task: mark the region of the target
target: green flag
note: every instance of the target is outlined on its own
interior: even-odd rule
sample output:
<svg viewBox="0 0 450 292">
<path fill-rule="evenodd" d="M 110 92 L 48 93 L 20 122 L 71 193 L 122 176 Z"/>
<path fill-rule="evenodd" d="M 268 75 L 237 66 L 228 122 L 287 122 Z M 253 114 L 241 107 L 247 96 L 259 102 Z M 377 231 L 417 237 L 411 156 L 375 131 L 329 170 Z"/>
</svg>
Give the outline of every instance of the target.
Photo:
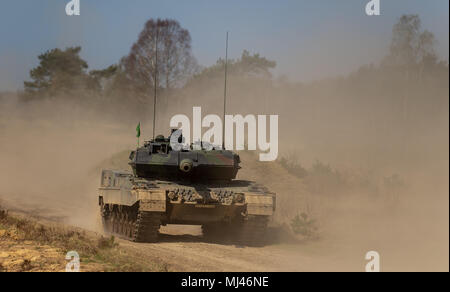
<svg viewBox="0 0 450 292">
<path fill-rule="evenodd" d="M 138 139 L 141 135 L 140 126 L 140 121 L 136 128 L 136 137 L 138 137 Z"/>
</svg>

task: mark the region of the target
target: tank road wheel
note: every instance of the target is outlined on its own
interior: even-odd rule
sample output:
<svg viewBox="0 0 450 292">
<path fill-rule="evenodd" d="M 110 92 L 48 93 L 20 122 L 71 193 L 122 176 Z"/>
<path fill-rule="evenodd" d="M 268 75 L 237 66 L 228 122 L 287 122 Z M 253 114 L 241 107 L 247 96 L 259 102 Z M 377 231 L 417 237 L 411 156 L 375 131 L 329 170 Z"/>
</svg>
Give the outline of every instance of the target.
<svg viewBox="0 0 450 292">
<path fill-rule="evenodd" d="M 105 205 L 104 204 L 101 208 L 101 212 L 102 222 L 103 229 L 105 233 L 111 233 L 111 215 L 109 211 Z"/>
<path fill-rule="evenodd" d="M 112 233 L 118 233 L 118 223 L 116 210 L 113 210 L 111 218 L 112 222 Z"/>
<path fill-rule="evenodd" d="M 138 242 L 156 242 L 158 239 L 158 233 L 160 226 L 161 222 L 161 218 L 160 214 L 151 212 L 147 212 L 139 211 L 135 224 L 134 228 L 133 237 L 133 241 Z"/>
<path fill-rule="evenodd" d="M 122 230 L 121 226 L 122 228 L 121 223 L 121 215 L 118 211 L 116 214 L 116 232 L 119 236 L 121 233 L 121 228 Z"/>
<path fill-rule="evenodd" d="M 250 215 L 242 221 L 237 228 L 237 239 L 238 243 L 243 245 L 250 246 L 261 246 L 265 244 L 267 240 L 267 233 L 268 217 L 264 216 Z"/>
<path fill-rule="evenodd" d="M 125 239 L 129 240 L 133 240 L 133 233 L 135 222 L 135 221 L 131 219 L 133 217 L 132 210 L 127 209 L 129 208 L 125 208 L 120 212 L 117 210 L 115 210 L 114 217 L 114 233 L 118 236 Z"/>
<path fill-rule="evenodd" d="M 125 213 L 123 216 L 123 222 L 122 233 L 125 238 L 129 238 L 129 228 L 130 230 L 129 226 L 128 217 L 128 213 Z"/>
<path fill-rule="evenodd" d="M 130 207 L 124 206 L 121 208 L 114 208 L 111 212 L 105 207 L 102 208 L 102 221 L 105 232 L 113 234 L 119 237 L 137 242 L 156 242 L 158 238 L 158 233 L 161 222 L 161 214 L 152 212 L 138 212 L 136 206 Z"/>
<path fill-rule="evenodd" d="M 114 233 L 114 215 L 112 212 L 109 216 L 108 223 L 109 229 L 109 233 Z"/>
<path fill-rule="evenodd" d="M 127 216 L 126 221 L 126 236 L 128 239 L 132 239 L 133 237 L 134 220 L 131 219 L 130 216 Z"/>
<path fill-rule="evenodd" d="M 120 233 L 120 214 L 117 209 L 115 209 L 113 215 L 113 233 L 115 233 L 117 235 L 121 234 Z"/>
<path fill-rule="evenodd" d="M 125 235 L 125 218 L 124 220 L 125 214 L 122 212 L 120 212 L 119 215 L 119 228 L 118 232 L 121 236 Z"/>
<path fill-rule="evenodd" d="M 129 240 L 133 240 L 133 232 L 135 224 L 135 220 L 131 219 L 133 218 L 133 215 L 129 212 L 125 215 L 124 228 L 124 236 Z"/>
</svg>

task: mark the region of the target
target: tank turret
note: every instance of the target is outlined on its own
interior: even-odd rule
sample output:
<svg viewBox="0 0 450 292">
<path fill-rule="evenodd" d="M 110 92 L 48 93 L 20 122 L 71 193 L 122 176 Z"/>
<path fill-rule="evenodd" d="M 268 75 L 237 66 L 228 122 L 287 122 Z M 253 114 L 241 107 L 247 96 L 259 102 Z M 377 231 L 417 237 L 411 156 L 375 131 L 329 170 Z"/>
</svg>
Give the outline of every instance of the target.
<svg viewBox="0 0 450 292">
<path fill-rule="evenodd" d="M 211 146 L 209 150 L 204 150 L 204 145 L 200 142 L 199 148 L 192 145 L 187 149 L 174 150 L 171 146 L 171 135 L 167 139 L 162 135 L 158 135 L 153 139 L 144 143 L 144 147 L 139 147 L 136 151 L 132 151 L 130 155 L 130 164 L 136 176 L 148 179 L 167 179 L 174 180 L 186 179 L 198 181 L 206 181 L 217 180 L 226 181 L 235 179 L 239 169 L 240 157 L 234 152 Z M 181 135 L 179 140 L 182 140 Z"/>
</svg>

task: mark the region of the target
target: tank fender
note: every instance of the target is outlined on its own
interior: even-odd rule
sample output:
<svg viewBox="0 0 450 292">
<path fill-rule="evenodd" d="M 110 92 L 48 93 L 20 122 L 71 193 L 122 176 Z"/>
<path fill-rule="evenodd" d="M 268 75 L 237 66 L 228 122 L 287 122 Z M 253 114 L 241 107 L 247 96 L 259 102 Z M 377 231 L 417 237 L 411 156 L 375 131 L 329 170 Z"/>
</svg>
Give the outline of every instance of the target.
<svg viewBox="0 0 450 292">
<path fill-rule="evenodd" d="M 137 190 L 139 202 L 140 202 L 140 208 L 139 206 L 140 211 L 164 212 L 166 211 L 166 190 L 162 190 L 158 189 L 156 190 Z"/>
<path fill-rule="evenodd" d="M 247 214 L 250 215 L 264 215 L 269 216 L 273 215 L 274 211 L 274 200 L 273 196 L 255 193 L 245 193 L 245 200 L 247 207 Z"/>
<path fill-rule="evenodd" d="M 137 196 L 131 191 L 127 189 L 121 189 L 115 188 L 117 189 L 109 188 L 100 188 L 99 191 L 99 204 L 122 205 L 130 206 L 134 205 L 137 201 Z"/>
</svg>

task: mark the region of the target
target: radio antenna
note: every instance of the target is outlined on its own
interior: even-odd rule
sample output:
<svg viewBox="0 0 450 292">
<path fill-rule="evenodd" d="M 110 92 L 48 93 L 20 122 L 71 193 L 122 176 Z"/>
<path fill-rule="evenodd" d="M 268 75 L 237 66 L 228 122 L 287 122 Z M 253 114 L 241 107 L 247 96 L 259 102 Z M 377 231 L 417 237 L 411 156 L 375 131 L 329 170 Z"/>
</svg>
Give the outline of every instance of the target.
<svg viewBox="0 0 450 292">
<path fill-rule="evenodd" d="M 223 118 L 222 125 L 223 123 L 222 134 L 222 149 L 225 150 L 225 122 L 226 108 L 227 88 L 227 70 L 228 50 L 228 31 L 226 34 L 226 46 L 225 65 L 225 73 L 224 92 L 224 99 L 223 114 Z"/>
<path fill-rule="evenodd" d="M 155 56 L 154 83 L 154 100 L 153 107 L 154 105 L 153 118 L 153 141 L 155 138 L 155 134 L 156 114 L 156 107 L 157 91 L 157 87 L 158 67 L 158 46 L 157 48 L 158 42 L 158 25 L 157 23 L 156 29 L 155 48 Z"/>
</svg>

